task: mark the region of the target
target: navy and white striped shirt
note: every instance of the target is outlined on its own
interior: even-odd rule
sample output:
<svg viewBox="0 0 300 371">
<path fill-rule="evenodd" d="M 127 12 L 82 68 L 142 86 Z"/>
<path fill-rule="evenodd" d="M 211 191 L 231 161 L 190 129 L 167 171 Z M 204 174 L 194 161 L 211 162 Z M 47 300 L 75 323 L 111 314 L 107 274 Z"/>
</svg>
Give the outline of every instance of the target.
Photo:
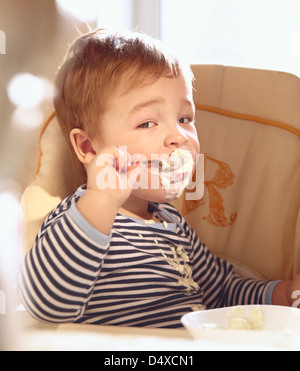
<svg viewBox="0 0 300 371">
<path fill-rule="evenodd" d="M 85 220 L 76 207 L 76 203 L 85 191 L 82 186 L 76 193 L 65 200 L 50 214 L 42 226 L 36 238 L 34 246 L 25 257 L 19 277 L 19 291 L 23 304 L 34 317 L 42 321 L 60 323 L 70 322 L 109 325 L 138 326 L 174 328 L 181 326 L 180 318 L 186 313 L 203 307 L 210 308 L 234 305 L 253 304 L 270 304 L 275 281 L 264 282 L 251 279 L 242 279 L 233 272 L 233 267 L 227 262 L 212 255 L 177 210 L 169 204 L 150 204 L 156 217 L 163 223 L 151 223 L 117 214 L 110 236 L 104 235 L 94 228 Z"/>
</svg>

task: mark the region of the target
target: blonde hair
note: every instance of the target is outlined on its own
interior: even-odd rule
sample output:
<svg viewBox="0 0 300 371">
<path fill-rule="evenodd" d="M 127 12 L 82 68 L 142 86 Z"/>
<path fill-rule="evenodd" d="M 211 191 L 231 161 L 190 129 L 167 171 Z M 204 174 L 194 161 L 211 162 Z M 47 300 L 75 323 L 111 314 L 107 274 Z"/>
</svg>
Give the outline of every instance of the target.
<svg viewBox="0 0 300 371">
<path fill-rule="evenodd" d="M 125 79 L 127 90 L 155 82 L 160 76 L 176 77 L 181 73 L 191 81 L 192 75 L 190 68 L 181 64 L 178 58 L 167 51 L 158 40 L 153 39 L 141 33 L 127 31 L 121 33 L 100 29 L 78 37 L 69 50 L 56 78 L 54 104 L 58 120 L 65 138 L 70 146 L 69 136 L 72 129 L 77 128 L 84 129 L 91 137 L 96 133 L 97 127 L 101 121 L 101 116 L 109 106 L 109 101 L 116 90 L 121 79 Z"/>
</svg>

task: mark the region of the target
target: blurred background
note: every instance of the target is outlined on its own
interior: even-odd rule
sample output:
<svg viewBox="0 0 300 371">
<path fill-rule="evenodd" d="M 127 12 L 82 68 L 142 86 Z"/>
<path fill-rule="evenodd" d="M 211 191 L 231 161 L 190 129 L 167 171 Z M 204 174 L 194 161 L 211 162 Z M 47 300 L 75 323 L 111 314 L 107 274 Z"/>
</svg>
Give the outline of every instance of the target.
<svg viewBox="0 0 300 371">
<path fill-rule="evenodd" d="M 10 261 L 16 261 L 11 248 L 19 244 L 18 235 L 20 208 L 19 199 L 24 189 L 34 178 L 38 161 L 38 140 L 40 128 L 44 120 L 52 111 L 53 84 L 58 66 L 61 62 L 69 44 L 79 33 L 100 27 L 137 29 L 162 40 L 192 64 L 219 64 L 276 70 L 291 73 L 300 77 L 300 0 L 118 0 L 0 0 L 0 209 L 0 271 L 4 272 Z M 0 314 L 3 309 L 0 305 Z"/>
</svg>

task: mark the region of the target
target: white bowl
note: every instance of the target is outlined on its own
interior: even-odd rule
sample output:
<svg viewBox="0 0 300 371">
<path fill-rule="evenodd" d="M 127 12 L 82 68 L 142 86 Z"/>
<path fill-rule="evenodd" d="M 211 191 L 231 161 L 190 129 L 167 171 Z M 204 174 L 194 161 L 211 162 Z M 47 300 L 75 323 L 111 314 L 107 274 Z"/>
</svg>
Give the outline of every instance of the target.
<svg viewBox="0 0 300 371">
<path fill-rule="evenodd" d="M 211 341 L 226 344 L 252 344 L 257 346 L 262 345 L 272 347 L 280 347 L 296 349 L 300 349 L 300 310 L 296 308 L 266 305 L 249 305 L 240 307 L 248 317 L 255 308 L 259 307 L 264 318 L 264 330 L 233 330 L 228 328 L 229 324 L 229 320 L 233 311 L 237 307 L 229 307 L 204 311 L 192 312 L 187 314 L 182 317 L 182 322 L 194 339 L 198 340 Z"/>
</svg>

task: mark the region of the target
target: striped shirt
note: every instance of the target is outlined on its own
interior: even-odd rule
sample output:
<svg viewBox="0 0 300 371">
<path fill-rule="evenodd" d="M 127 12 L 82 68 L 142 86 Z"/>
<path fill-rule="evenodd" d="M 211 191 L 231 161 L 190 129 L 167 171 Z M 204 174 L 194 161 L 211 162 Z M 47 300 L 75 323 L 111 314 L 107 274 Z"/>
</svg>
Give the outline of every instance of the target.
<svg viewBox="0 0 300 371">
<path fill-rule="evenodd" d="M 162 223 L 152 223 L 117 214 L 111 233 L 108 237 L 92 227 L 83 217 L 77 209 L 76 203 L 85 191 L 83 186 L 76 193 L 65 200 L 50 214 L 43 224 L 37 236 L 33 247 L 24 259 L 19 276 L 19 291 L 23 304 L 34 317 L 42 321 L 58 323 L 70 322 L 109 325 L 170 328 L 181 327 L 181 317 L 188 312 L 199 309 L 248 304 L 270 304 L 275 282 L 271 281 L 265 282 L 242 278 L 235 274 L 231 264 L 211 254 L 190 226 L 172 205 L 150 203 L 151 210 Z"/>
</svg>

